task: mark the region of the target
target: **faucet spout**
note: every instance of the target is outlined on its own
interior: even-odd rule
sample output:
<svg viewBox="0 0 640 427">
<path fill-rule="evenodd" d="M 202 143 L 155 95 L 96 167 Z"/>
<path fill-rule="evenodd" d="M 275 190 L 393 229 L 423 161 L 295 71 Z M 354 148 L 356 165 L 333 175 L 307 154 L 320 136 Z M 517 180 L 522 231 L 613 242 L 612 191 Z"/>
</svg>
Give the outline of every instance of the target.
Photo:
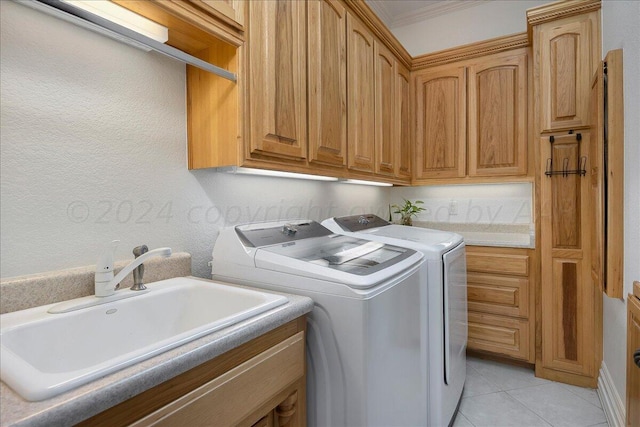
<svg viewBox="0 0 640 427">
<path fill-rule="evenodd" d="M 112 295 L 120 282 L 123 280 L 138 267 L 147 260 L 152 257 L 158 256 L 167 257 L 171 256 L 172 252 L 171 248 L 166 247 L 154 249 L 142 254 L 136 258 L 129 264 L 122 269 L 116 276 L 107 280 L 99 280 L 98 276 L 96 276 L 95 289 L 96 296 L 102 297 Z"/>
</svg>

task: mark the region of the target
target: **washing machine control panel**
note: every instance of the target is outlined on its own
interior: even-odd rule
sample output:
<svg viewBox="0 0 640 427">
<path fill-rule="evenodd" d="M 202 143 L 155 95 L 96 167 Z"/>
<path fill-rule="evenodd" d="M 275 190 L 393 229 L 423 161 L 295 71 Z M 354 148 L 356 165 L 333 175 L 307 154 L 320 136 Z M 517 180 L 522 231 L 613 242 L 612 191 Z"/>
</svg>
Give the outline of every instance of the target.
<svg viewBox="0 0 640 427">
<path fill-rule="evenodd" d="M 266 223 L 262 226 L 258 224 L 254 224 L 246 226 L 239 226 L 235 227 L 237 233 L 245 246 L 252 247 L 259 247 L 291 242 L 309 238 L 325 236 L 333 234 L 332 232 L 320 224 L 314 221 L 292 221 L 284 224 Z"/>
<path fill-rule="evenodd" d="M 356 232 L 368 229 L 383 227 L 383 226 L 390 225 L 390 223 L 375 215 L 371 214 L 363 214 L 361 215 L 357 215 L 341 217 L 335 217 L 334 220 L 344 231 L 352 232 Z"/>
</svg>

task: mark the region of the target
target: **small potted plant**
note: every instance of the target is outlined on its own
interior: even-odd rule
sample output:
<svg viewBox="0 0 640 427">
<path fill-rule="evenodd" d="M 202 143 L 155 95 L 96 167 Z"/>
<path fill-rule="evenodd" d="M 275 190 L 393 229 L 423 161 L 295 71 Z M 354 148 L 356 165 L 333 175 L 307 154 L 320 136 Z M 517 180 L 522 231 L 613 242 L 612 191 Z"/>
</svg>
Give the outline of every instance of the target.
<svg viewBox="0 0 640 427">
<path fill-rule="evenodd" d="M 423 201 L 417 200 L 414 203 L 409 200 L 403 199 L 405 203 L 401 206 L 395 204 L 391 206 L 396 209 L 393 213 L 397 213 L 401 215 L 401 224 L 403 225 L 412 226 L 412 217 L 417 215 L 420 212 L 426 209 L 418 205 L 423 203 Z"/>
</svg>

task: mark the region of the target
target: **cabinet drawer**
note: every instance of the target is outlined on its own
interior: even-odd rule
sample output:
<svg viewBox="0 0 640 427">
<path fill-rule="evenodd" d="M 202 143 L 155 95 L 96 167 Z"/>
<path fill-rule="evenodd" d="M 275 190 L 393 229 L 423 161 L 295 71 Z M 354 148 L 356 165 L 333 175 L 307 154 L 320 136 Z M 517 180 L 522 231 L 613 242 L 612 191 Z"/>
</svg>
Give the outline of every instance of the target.
<svg viewBox="0 0 640 427">
<path fill-rule="evenodd" d="M 529 361 L 529 340 L 529 321 L 525 320 L 479 313 L 468 312 L 468 348 L 500 354 L 519 359 Z"/>
<path fill-rule="evenodd" d="M 300 332 L 231 370 L 132 424 L 136 427 L 146 426 L 211 425 L 235 425 L 249 415 L 253 409 L 261 406 L 272 396 L 304 375 L 304 332 Z"/>
<path fill-rule="evenodd" d="M 468 306 L 469 310 L 487 313 L 527 318 L 529 315 L 529 279 L 521 277 L 511 277 L 477 273 L 468 273 L 467 280 L 467 290 Z"/>
<path fill-rule="evenodd" d="M 529 272 L 529 255 L 486 253 L 473 253 L 467 252 L 466 258 L 467 262 L 467 270 L 470 271 L 485 273 L 492 273 L 513 275 L 524 276 L 528 276 Z"/>
</svg>

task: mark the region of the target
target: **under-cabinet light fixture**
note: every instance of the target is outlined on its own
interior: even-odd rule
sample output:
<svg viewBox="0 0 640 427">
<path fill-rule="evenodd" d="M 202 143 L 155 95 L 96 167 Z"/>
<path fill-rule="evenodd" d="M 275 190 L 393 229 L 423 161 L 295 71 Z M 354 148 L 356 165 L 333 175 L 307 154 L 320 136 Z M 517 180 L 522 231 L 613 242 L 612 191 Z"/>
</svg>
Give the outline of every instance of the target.
<svg viewBox="0 0 640 427">
<path fill-rule="evenodd" d="M 168 41 L 168 28 L 167 28 L 110 1 L 104 0 L 60 0 L 63 2 L 74 6 L 127 28 L 159 42 L 164 43 Z"/>
<path fill-rule="evenodd" d="M 338 181 L 338 178 L 319 175 L 316 175 L 297 173 L 277 171 L 262 169 L 258 169 L 239 167 L 222 167 L 217 169 L 218 171 L 230 173 L 251 175 L 266 176 L 289 178 L 309 180 L 328 181 Z"/>
<path fill-rule="evenodd" d="M 173 47 L 165 43 L 168 39 L 168 32 L 167 28 L 125 8 L 104 0 L 13 0 L 18 3 L 43 12 L 82 27 L 99 33 L 146 51 L 155 51 L 164 55 L 232 81 L 237 82 L 237 76 L 231 72 Z"/>
<path fill-rule="evenodd" d="M 383 187 L 394 186 L 392 185 L 394 184 L 375 181 L 361 180 L 351 179 L 347 179 L 342 181 L 340 181 L 349 184 L 364 185 L 375 186 L 379 186 Z"/>
</svg>

